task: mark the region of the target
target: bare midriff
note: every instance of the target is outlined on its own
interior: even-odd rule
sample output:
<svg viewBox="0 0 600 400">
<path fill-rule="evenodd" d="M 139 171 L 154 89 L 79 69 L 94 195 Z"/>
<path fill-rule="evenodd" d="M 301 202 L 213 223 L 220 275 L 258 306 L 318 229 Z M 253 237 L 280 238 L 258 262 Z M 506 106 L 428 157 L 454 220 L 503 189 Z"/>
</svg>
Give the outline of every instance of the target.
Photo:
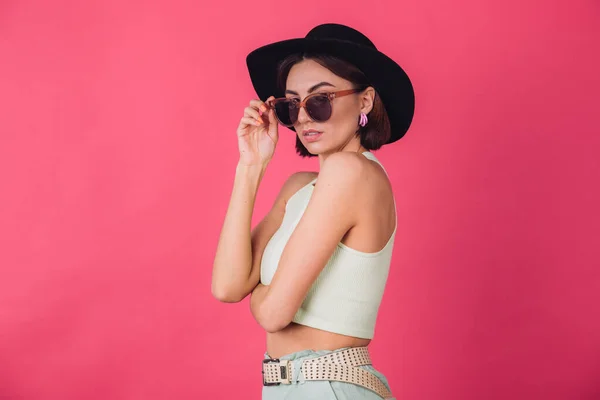
<svg viewBox="0 0 600 400">
<path fill-rule="evenodd" d="M 280 331 L 273 333 L 267 333 L 267 353 L 272 358 L 277 358 L 292 353 L 303 350 L 335 350 L 344 347 L 357 347 L 366 346 L 370 343 L 371 339 L 358 338 L 325 331 L 292 322 L 287 327 Z"/>
</svg>

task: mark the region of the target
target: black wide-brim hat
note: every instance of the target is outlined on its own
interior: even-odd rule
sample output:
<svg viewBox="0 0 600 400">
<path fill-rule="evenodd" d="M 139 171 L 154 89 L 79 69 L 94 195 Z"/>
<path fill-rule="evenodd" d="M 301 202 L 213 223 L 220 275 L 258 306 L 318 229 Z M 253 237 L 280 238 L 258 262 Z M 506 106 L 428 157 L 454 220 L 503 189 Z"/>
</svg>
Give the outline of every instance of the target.
<svg viewBox="0 0 600 400">
<path fill-rule="evenodd" d="M 376 46 L 363 34 L 356 30 L 344 25 L 328 23 L 317 26 L 310 31 L 304 38 L 298 38 L 280 41 L 263 46 L 251 52 L 246 59 L 247 65 L 252 83 L 260 99 L 265 102 L 269 96 L 284 97 L 284 89 L 278 88 L 277 77 L 278 63 L 289 55 L 306 52 L 313 53 L 325 53 L 339 58 L 351 63 L 362 71 L 379 95 L 384 105 L 390 121 L 391 131 L 391 136 L 387 144 L 397 141 L 405 135 L 413 119 L 415 103 L 415 98 L 412 84 L 407 74 L 396 62 L 383 53 L 377 50 Z"/>
</svg>

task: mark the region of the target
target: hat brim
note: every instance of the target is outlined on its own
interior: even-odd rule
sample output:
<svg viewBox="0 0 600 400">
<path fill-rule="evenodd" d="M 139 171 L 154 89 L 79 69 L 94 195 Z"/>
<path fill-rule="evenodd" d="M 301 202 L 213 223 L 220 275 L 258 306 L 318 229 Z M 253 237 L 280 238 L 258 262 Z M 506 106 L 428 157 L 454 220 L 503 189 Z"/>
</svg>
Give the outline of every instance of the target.
<svg viewBox="0 0 600 400">
<path fill-rule="evenodd" d="M 277 69 L 280 61 L 291 54 L 307 52 L 330 54 L 349 62 L 361 70 L 381 97 L 390 121 L 391 136 L 387 144 L 397 141 L 405 135 L 413 119 L 415 103 L 415 98 L 412 84 L 406 73 L 395 61 L 376 49 L 349 42 L 337 40 L 302 38 L 296 38 L 277 42 L 263 46 L 253 51 L 247 56 L 246 61 L 252 84 L 259 98 L 264 102 L 269 96 L 283 97 L 285 92 L 277 86 Z"/>
</svg>

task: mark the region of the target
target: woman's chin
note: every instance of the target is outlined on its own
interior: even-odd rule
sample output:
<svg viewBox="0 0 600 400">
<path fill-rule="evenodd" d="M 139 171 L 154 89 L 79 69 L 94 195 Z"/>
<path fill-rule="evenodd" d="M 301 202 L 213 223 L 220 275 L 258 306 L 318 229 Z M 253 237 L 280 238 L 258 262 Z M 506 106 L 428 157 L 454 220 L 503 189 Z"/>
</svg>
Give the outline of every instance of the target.
<svg viewBox="0 0 600 400">
<path fill-rule="evenodd" d="M 325 151 L 326 151 L 326 149 L 321 142 L 307 142 L 309 143 L 302 142 L 302 143 L 307 150 L 312 154 L 316 155 Z"/>
</svg>

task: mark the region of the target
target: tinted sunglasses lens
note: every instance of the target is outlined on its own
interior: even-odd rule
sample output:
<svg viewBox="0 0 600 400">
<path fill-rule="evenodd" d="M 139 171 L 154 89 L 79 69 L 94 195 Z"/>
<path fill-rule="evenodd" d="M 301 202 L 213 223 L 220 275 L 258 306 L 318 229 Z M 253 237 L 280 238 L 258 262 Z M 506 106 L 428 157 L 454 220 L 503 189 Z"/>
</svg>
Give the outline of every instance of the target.
<svg viewBox="0 0 600 400">
<path fill-rule="evenodd" d="M 323 122 L 327 120 L 331 117 L 332 110 L 330 101 L 327 95 L 320 95 L 309 98 L 306 105 L 306 109 L 308 113 L 312 119 L 318 122 Z"/>
<path fill-rule="evenodd" d="M 277 117 L 282 124 L 286 126 L 292 126 L 297 120 L 298 114 L 298 110 L 295 106 L 291 101 L 280 101 L 275 104 L 275 110 Z"/>
</svg>

